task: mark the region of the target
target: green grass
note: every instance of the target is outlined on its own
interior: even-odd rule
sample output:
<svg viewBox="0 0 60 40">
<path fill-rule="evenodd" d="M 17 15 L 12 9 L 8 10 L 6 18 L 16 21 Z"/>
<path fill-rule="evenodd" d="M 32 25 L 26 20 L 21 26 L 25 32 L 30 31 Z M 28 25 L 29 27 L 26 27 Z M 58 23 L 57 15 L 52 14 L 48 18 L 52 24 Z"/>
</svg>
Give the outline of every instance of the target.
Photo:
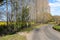
<svg viewBox="0 0 60 40">
<path fill-rule="evenodd" d="M 53 29 L 60 32 L 60 26 L 58 25 L 56 26 L 54 26 Z"/>
<path fill-rule="evenodd" d="M 60 29 L 60 26 L 54 26 L 55 29 Z"/>
<path fill-rule="evenodd" d="M 0 37 L 0 40 L 26 40 L 26 38 L 25 37 L 18 34 L 14 34 L 12 35 L 8 35 Z"/>
</svg>

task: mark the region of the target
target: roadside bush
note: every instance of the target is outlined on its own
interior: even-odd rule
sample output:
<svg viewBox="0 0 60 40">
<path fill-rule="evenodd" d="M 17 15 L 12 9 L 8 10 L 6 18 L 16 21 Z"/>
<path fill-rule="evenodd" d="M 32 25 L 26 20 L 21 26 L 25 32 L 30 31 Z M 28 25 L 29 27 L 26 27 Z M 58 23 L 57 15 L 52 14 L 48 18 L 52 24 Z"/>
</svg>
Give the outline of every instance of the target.
<svg viewBox="0 0 60 40">
<path fill-rule="evenodd" d="M 29 22 L 27 27 L 27 23 L 25 22 L 26 23 L 22 23 L 15 25 L 17 24 L 13 24 L 6 26 L 8 25 L 0 25 L 0 35 L 2 35 L 13 34 L 19 31 L 27 28 L 31 26 Z"/>
<path fill-rule="evenodd" d="M 14 29 L 14 28 L 13 24 L 12 26 L 8 26 L 8 27 L 5 25 L 1 25 L 0 28 L 0 35 L 12 34 L 16 32 Z"/>
</svg>

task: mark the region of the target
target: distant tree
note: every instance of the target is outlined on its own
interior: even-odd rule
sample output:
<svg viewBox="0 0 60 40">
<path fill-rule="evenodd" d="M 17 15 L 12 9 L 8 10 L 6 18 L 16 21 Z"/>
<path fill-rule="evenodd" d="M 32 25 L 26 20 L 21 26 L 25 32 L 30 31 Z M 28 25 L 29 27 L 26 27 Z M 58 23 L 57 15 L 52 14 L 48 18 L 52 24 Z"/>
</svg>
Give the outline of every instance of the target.
<svg viewBox="0 0 60 40">
<path fill-rule="evenodd" d="M 43 13 L 42 15 L 42 19 L 40 16 L 41 20 L 40 18 L 41 22 L 42 23 L 47 23 L 51 21 L 52 19 L 52 17 L 50 13 Z"/>
<path fill-rule="evenodd" d="M 53 16 L 54 22 L 56 22 L 56 24 L 60 25 L 60 16 Z"/>
</svg>

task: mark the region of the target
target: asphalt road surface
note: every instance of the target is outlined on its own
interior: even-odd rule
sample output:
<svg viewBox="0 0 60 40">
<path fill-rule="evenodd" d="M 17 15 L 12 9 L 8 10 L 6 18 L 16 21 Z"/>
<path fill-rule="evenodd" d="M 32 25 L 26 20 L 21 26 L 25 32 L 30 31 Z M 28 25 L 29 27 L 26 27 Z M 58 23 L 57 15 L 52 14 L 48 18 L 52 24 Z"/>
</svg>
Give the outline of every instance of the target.
<svg viewBox="0 0 60 40">
<path fill-rule="evenodd" d="M 43 26 L 42 27 L 38 29 L 35 29 L 27 36 L 27 40 L 60 40 L 60 32 L 56 31 L 53 29 L 52 30 L 53 25 L 49 25 L 51 24 Z"/>
</svg>

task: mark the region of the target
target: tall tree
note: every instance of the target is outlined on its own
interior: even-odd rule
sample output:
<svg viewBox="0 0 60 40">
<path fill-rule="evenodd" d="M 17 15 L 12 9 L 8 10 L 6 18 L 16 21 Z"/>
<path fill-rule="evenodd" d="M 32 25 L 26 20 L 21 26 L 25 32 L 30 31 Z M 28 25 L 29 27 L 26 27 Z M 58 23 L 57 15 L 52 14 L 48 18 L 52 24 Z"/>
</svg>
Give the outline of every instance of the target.
<svg viewBox="0 0 60 40">
<path fill-rule="evenodd" d="M 8 0 L 6 0 L 6 8 L 7 20 L 7 27 L 8 25 Z"/>
<path fill-rule="evenodd" d="M 29 23 L 29 10 L 28 6 L 26 6 L 22 8 L 22 21 L 23 25 L 21 26 L 26 26 L 24 25 L 28 26 L 29 25 L 28 21 Z"/>
</svg>

